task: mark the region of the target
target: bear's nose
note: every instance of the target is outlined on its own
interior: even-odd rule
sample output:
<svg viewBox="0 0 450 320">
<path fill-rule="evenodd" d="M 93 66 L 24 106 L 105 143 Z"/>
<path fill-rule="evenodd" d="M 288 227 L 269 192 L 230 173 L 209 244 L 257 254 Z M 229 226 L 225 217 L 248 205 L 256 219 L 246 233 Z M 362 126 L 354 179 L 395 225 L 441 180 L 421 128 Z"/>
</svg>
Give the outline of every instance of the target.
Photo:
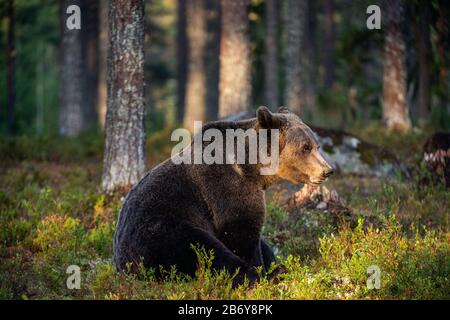
<svg viewBox="0 0 450 320">
<path fill-rule="evenodd" d="M 322 175 L 327 178 L 333 174 L 334 170 L 331 168 L 329 169 L 325 171 L 324 171 Z"/>
</svg>

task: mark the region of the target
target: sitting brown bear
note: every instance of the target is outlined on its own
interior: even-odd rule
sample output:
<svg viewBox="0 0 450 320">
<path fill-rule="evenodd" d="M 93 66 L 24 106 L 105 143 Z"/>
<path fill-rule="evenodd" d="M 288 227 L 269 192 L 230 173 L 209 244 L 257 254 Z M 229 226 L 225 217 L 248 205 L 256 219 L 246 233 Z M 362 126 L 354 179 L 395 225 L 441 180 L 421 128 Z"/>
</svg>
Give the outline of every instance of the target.
<svg viewBox="0 0 450 320">
<path fill-rule="evenodd" d="M 423 159 L 430 174 L 430 176 L 422 179 L 421 183 L 433 183 L 435 184 L 441 181 L 445 184 L 447 188 L 450 188 L 450 132 L 436 132 L 427 139 L 423 147 Z"/>
<path fill-rule="evenodd" d="M 121 210 L 114 239 L 114 262 L 119 271 L 126 270 L 127 264 L 131 263 L 132 269 L 142 261 L 145 267 L 155 269 L 158 274 L 160 267 L 167 269 L 174 265 L 182 273 L 193 275 L 196 271 L 197 257 L 190 245 L 197 244 L 208 250 L 214 249 L 214 258 L 212 266 L 215 270 L 225 269 L 232 274 L 239 270 L 235 279 L 239 284 L 246 276 L 251 282 L 258 279 L 255 267 L 262 266 L 266 273 L 275 259 L 272 249 L 260 238 L 265 215 L 265 190 L 275 179 L 285 179 L 298 183 L 320 185 L 332 172 L 332 168 L 321 156 L 318 144 L 311 129 L 286 108 L 280 108 L 277 113 L 271 113 L 266 107 L 259 107 L 256 118 L 243 121 L 220 121 L 209 123 L 202 128 L 202 132 L 209 128 L 214 128 L 224 133 L 226 129 L 245 129 L 254 128 L 259 135 L 262 129 L 279 129 L 279 159 L 277 172 L 272 175 L 261 175 L 259 169 L 262 163 L 252 164 L 176 164 L 170 158 L 154 168 L 130 191 Z"/>
</svg>

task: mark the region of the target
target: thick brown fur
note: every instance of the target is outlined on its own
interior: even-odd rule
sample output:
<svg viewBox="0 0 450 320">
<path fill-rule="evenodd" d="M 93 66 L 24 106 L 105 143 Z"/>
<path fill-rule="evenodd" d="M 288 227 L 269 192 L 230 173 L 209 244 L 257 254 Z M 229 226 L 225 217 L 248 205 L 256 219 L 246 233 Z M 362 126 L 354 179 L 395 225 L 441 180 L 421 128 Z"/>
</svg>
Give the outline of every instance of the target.
<svg viewBox="0 0 450 320">
<path fill-rule="evenodd" d="M 265 211 L 265 189 L 276 179 L 287 179 L 297 183 L 317 185 L 324 181 L 333 171 L 322 157 L 318 149 L 318 144 L 311 130 L 295 115 L 285 108 L 281 108 L 277 113 L 271 113 L 266 107 L 259 107 L 256 118 L 244 121 L 220 121 L 207 124 L 202 129 L 214 128 L 223 132 L 227 129 L 257 129 L 280 129 L 280 161 L 277 173 L 270 176 L 261 175 L 259 169 L 262 164 L 211 164 L 174 164 L 170 158 L 154 168 L 129 193 L 121 210 L 114 239 L 114 262 L 119 271 L 126 271 L 126 265 L 130 263 L 133 271 L 142 260 L 145 267 L 151 267 L 158 271 L 161 267 L 168 269 L 175 265 L 178 271 L 191 275 L 195 273 L 197 265 L 197 257 L 190 245 L 197 244 L 208 250 L 214 249 L 214 259 L 212 267 L 217 270 L 225 269 L 232 273 L 239 270 L 235 283 L 239 283 L 246 277 L 253 281 L 258 278 L 254 267 L 262 266 L 266 273 L 275 257 L 271 249 L 261 238 L 261 230 L 264 223 Z M 203 142 L 204 146 L 209 142 Z"/>
<path fill-rule="evenodd" d="M 436 132 L 431 136 L 427 139 L 423 147 L 423 159 L 430 173 L 430 178 L 422 181 L 422 183 L 433 182 L 431 183 L 436 183 L 439 181 L 443 181 L 447 187 L 450 187 L 450 132 Z"/>
</svg>

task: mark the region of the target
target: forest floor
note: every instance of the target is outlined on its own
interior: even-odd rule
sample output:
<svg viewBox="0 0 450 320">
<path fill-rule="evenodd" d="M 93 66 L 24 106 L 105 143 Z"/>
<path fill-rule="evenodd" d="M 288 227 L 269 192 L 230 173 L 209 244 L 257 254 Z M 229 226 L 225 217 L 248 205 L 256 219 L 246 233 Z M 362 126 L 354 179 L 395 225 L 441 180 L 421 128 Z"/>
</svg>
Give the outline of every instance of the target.
<svg viewBox="0 0 450 320">
<path fill-rule="evenodd" d="M 65 140 L 47 137 L 23 137 L 0 140 L 0 299 L 269 299 L 450 299 L 450 231 L 449 227 L 450 191 L 441 185 L 421 185 L 419 176 L 385 178 L 334 175 L 325 185 L 329 190 L 336 190 L 346 206 L 321 208 L 301 208 L 295 205 L 294 194 L 299 187 L 286 184 L 276 184 L 267 194 L 267 215 L 263 235 L 276 250 L 280 262 L 286 265 L 288 272 L 276 283 L 263 280 L 250 289 L 246 284 L 232 290 L 230 276 L 225 273 L 216 274 L 209 269 L 212 256 L 208 253 L 199 251 L 199 268 L 195 278 L 187 278 L 168 270 L 166 282 L 155 280 L 151 272 L 143 270 L 141 276 L 118 274 L 111 263 L 112 241 L 117 215 L 121 205 L 122 195 L 106 197 L 100 192 L 102 153 L 101 135 L 87 135 L 79 138 Z M 384 133 L 378 127 L 367 127 L 362 130 L 354 130 L 360 137 L 394 150 L 407 166 L 420 174 L 419 162 L 425 133 L 414 132 L 402 138 Z M 149 135 L 147 146 L 149 168 L 170 155 L 170 131 L 167 130 Z M 66 287 L 68 265 L 78 265 L 81 269 L 81 289 L 71 290 Z M 369 266 L 378 266 L 380 273 L 380 289 L 367 286 Z"/>
</svg>

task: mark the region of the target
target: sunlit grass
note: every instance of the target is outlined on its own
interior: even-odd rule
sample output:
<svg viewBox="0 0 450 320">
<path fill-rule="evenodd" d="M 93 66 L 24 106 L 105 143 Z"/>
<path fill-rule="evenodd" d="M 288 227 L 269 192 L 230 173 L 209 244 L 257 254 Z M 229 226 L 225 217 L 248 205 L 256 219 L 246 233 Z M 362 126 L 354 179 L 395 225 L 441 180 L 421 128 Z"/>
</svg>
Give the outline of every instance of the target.
<svg viewBox="0 0 450 320">
<path fill-rule="evenodd" d="M 251 288 L 245 285 L 232 289 L 232 276 L 222 272 L 217 273 L 209 268 L 214 255 L 198 248 L 199 268 L 195 277 L 191 278 L 179 274 L 174 270 L 167 270 L 165 282 L 155 279 L 152 270 L 141 270 L 140 275 L 118 274 L 112 264 L 112 241 L 117 215 L 121 205 L 121 195 L 106 197 L 99 190 L 101 171 L 101 144 L 93 143 L 87 147 L 90 151 L 81 151 L 84 142 L 76 141 L 80 146 L 62 146 L 50 141 L 53 146 L 33 159 L 33 142 L 13 142 L 11 148 L 1 146 L 10 152 L 0 173 L 0 298 L 48 299 L 52 298 L 67 299 L 339 299 L 425 299 L 450 298 L 450 235 L 448 224 L 450 193 L 440 185 L 418 188 L 416 180 L 400 179 L 386 180 L 358 177 L 335 177 L 328 182 L 328 187 L 337 189 L 352 211 L 352 216 L 347 220 L 337 219 L 332 213 L 315 210 L 295 210 L 280 204 L 268 196 L 267 215 L 263 235 L 276 250 L 280 263 L 285 264 L 289 271 L 277 284 L 263 280 Z M 66 268 L 73 264 L 81 266 L 81 290 L 69 290 L 66 286 Z M 367 267 L 377 265 L 381 272 L 381 289 L 369 289 Z M 147 143 L 163 154 L 171 150 L 161 141 L 166 140 L 166 132 L 152 137 Z M 80 148 L 78 161 L 62 158 L 54 159 L 51 155 L 68 152 L 65 148 Z"/>
</svg>

